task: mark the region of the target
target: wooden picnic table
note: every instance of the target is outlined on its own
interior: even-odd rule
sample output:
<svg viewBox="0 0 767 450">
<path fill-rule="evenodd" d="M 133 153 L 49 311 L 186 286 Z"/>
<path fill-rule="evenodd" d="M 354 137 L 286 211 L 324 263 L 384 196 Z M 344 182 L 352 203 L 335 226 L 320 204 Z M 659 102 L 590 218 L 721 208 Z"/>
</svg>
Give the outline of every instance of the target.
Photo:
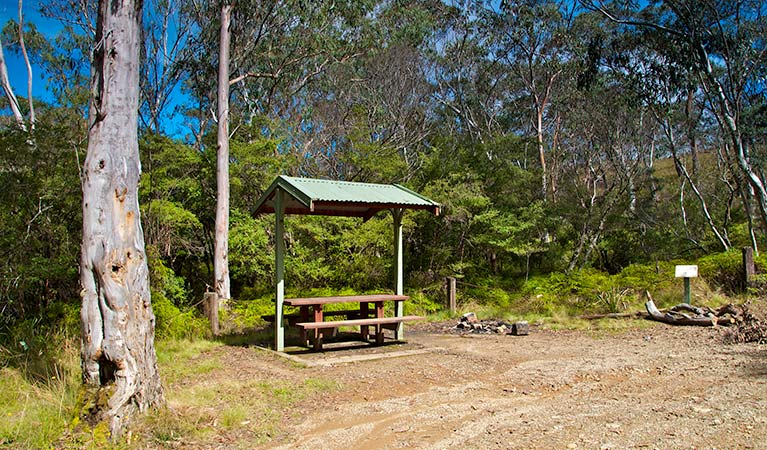
<svg viewBox="0 0 767 450">
<path fill-rule="evenodd" d="M 391 301 L 398 302 L 407 300 L 410 296 L 389 294 L 374 294 L 366 295 L 316 297 L 285 299 L 283 304 L 299 308 L 299 321 L 295 324 L 300 330 L 302 343 L 307 344 L 307 330 L 314 329 L 314 350 L 321 350 L 323 331 L 332 330 L 342 326 L 359 326 L 362 339 L 367 341 L 369 334 L 369 326 L 375 326 L 376 344 L 383 344 L 383 329 L 387 326 L 397 325 L 405 321 L 422 319 L 422 317 L 414 316 L 384 317 L 384 303 Z M 335 321 L 325 321 L 324 305 L 337 303 L 358 303 L 360 308 L 341 312 L 348 319 Z M 371 302 L 374 307 L 372 312 L 370 306 Z M 312 311 L 311 317 L 309 313 L 310 307 Z M 369 315 L 374 312 L 373 318 Z"/>
</svg>

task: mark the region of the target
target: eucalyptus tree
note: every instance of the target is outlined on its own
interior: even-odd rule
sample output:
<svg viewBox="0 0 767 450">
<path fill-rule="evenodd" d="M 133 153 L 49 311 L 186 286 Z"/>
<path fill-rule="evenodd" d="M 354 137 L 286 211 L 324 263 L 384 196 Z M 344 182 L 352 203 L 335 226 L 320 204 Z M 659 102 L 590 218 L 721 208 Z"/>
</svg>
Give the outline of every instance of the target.
<svg viewBox="0 0 767 450">
<path fill-rule="evenodd" d="M 677 206 L 673 217 L 678 218 L 684 238 L 700 249 L 704 248 L 702 238 L 711 234 L 720 248 L 726 252 L 731 246 L 727 230 L 733 196 L 730 191 L 732 174 L 725 164 L 714 164 L 714 158 L 705 158 L 707 171 L 700 171 L 700 151 L 706 151 L 713 156 L 712 140 L 704 137 L 715 135 L 717 130 L 711 127 L 713 119 L 705 103 L 704 93 L 699 87 L 694 73 L 673 54 L 676 50 L 671 46 L 663 46 L 664 53 L 658 51 L 661 47 L 660 37 L 632 30 L 624 30 L 619 34 L 605 35 L 602 42 L 604 57 L 603 69 L 613 80 L 626 88 L 623 95 L 637 106 L 636 113 L 642 118 L 645 130 L 639 129 L 631 135 L 636 137 L 645 136 L 651 145 L 649 158 L 670 158 L 678 178 L 678 200 L 670 203 Z M 614 29 L 617 25 L 608 21 L 602 25 Z M 647 130 L 653 130 L 654 136 L 647 136 Z M 648 48 L 650 42 L 658 48 Z M 709 174 L 719 175 L 712 178 Z"/>
<path fill-rule="evenodd" d="M 473 141 L 483 142 L 495 134 L 501 132 L 500 119 L 504 111 L 503 104 L 505 89 L 498 62 L 489 56 L 488 49 L 483 44 L 480 24 L 476 18 L 478 11 L 478 5 L 465 4 L 461 7 L 456 6 L 452 15 L 442 26 L 444 31 L 437 36 L 437 45 L 442 49 L 431 58 L 429 67 L 431 80 L 434 85 L 433 96 L 438 106 L 434 112 L 442 119 L 440 124 L 449 134 L 470 136 Z"/>
<path fill-rule="evenodd" d="M 546 154 L 547 140 L 551 151 L 556 144 L 554 137 L 557 131 L 550 131 L 550 136 L 546 139 L 547 122 L 556 126 L 557 119 L 549 116 L 549 110 L 556 97 L 566 90 L 560 88 L 566 64 L 570 61 L 568 45 L 574 13 L 574 3 L 564 1 L 553 1 L 535 2 L 508 0 L 497 5 L 490 3 L 483 11 L 487 25 L 485 41 L 491 55 L 504 67 L 515 91 L 510 96 L 524 99 L 530 109 L 530 121 L 536 138 L 541 172 L 541 196 L 544 201 L 556 195 L 556 179 L 552 177 Z"/>
<path fill-rule="evenodd" d="M 217 181 L 216 222 L 214 242 L 214 287 L 217 299 L 209 306 L 210 318 L 213 335 L 218 334 L 218 318 L 219 302 L 231 299 L 228 254 L 230 188 L 229 183 L 229 75 L 231 32 L 230 28 L 232 8 L 231 4 L 223 2 L 221 6 L 220 23 L 219 58 L 217 102 L 218 103 L 217 116 L 218 129 L 217 134 L 217 156 L 216 177 Z"/>
<path fill-rule="evenodd" d="M 176 111 L 168 111 L 174 103 L 174 96 L 179 94 L 183 73 L 182 68 L 185 49 L 194 30 L 191 18 L 184 6 L 185 2 L 181 0 L 145 0 L 144 6 L 140 118 L 142 126 L 155 134 L 168 133 L 165 129 L 176 115 Z"/>
<path fill-rule="evenodd" d="M 440 32 L 444 19 L 451 9 L 439 1 L 415 2 L 384 2 L 369 14 L 359 37 L 359 56 L 326 72 L 318 81 L 307 89 L 307 102 L 311 112 L 311 121 L 317 125 L 308 135 L 303 151 L 311 156 L 304 164 L 310 172 L 352 180 L 385 182 L 410 180 L 422 163 L 424 151 L 428 151 L 428 139 L 435 131 L 432 113 L 434 108 L 433 89 L 429 79 L 432 74 L 428 66 L 436 47 L 435 36 Z"/>
<path fill-rule="evenodd" d="M 643 183 L 641 178 L 642 160 L 632 135 L 640 132 L 641 122 L 635 106 L 620 93 L 620 89 L 603 80 L 582 92 L 564 108 L 558 110 L 564 118 L 562 126 L 564 130 L 561 144 L 566 150 L 567 157 L 562 160 L 562 171 L 561 200 L 558 204 L 560 216 L 572 227 L 573 246 L 568 265 L 568 270 L 584 267 L 591 262 L 593 255 L 604 237 L 616 228 L 623 228 L 631 217 L 627 214 L 642 194 L 636 191 Z"/>
<path fill-rule="evenodd" d="M 219 181 L 217 191 L 217 211 L 215 225 L 214 286 L 219 298 L 229 298 L 227 254 L 228 202 L 223 199 L 228 196 L 229 182 L 227 178 L 229 159 L 227 151 L 230 134 L 237 135 L 238 128 L 250 129 L 253 122 L 265 117 L 278 123 L 287 121 L 295 130 L 303 127 L 308 103 L 301 98 L 301 92 L 329 68 L 359 56 L 353 45 L 355 23 L 364 19 L 367 2 L 316 2 L 288 1 L 261 2 L 245 0 L 230 6 L 225 2 L 188 2 L 188 11 L 195 19 L 198 32 L 187 48 L 185 63 L 189 76 L 186 86 L 199 103 L 197 140 L 202 138 L 210 121 L 218 124 Z M 206 57 L 211 55 L 218 64 L 219 82 L 214 86 L 214 67 Z M 212 114 L 214 97 L 219 101 L 218 113 Z M 220 42 L 218 50 L 213 47 L 213 42 Z M 231 122 L 231 132 L 227 126 Z"/>
<path fill-rule="evenodd" d="M 767 3 L 761 0 L 739 0 L 730 2 L 679 0 L 654 1 L 643 7 L 638 6 L 621 8 L 611 2 L 599 1 L 582 1 L 587 7 L 599 11 L 611 20 L 630 29 L 638 29 L 655 36 L 660 46 L 650 43 L 650 47 L 687 69 L 694 75 L 717 122 L 721 133 L 727 140 L 724 153 L 731 159 L 740 173 L 734 180 L 744 182 L 738 187 L 747 193 L 742 198 L 753 196 L 759 206 L 762 225 L 767 227 L 767 190 L 760 147 L 752 145 L 745 131 L 746 110 L 764 95 L 764 69 L 767 58 L 765 16 L 767 12 Z M 750 213 L 748 205 L 743 208 Z"/>
<path fill-rule="evenodd" d="M 24 118 L 21 111 L 18 99 L 10 83 L 4 55 L 2 42 L 0 42 L 0 84 L 1 84 L 15 121 L 18 126 L 26 131 L 26 126 Z"/>
<path fill-rule="evenodd" d="M 33 130 L 35 126 L 35 110 L 32 95 L 33 77 L 33 73 L 28 51 L 25 42 L 24 18 L 23 13 L 23 1 L 18 0 L 18 23 L 15 31 L 19 49 L 24 61 L 27 74 L 27 96 L 29 123 L 29 127 Z M 0 41 L 0 83 L 5 93 L 8 103 L 17 125 L 26 132 L 27 128 L 26 122 L 20 110 L 19 102 L 14 92 L 9 80 L 7 66 L 5 61 L 2 38 Z"/>
<path fill-rule="evenodd" d="M 117 438 L 135 414 L 164 403 L 154 344 L 155 319 L 151 304 L 147 263 L 138 202 L 138 186 L 140 171 L 137 131 L 138 123 L 141 19 L 142 2 L 129 0 L 119 2 L 101 0 L 99 6 L 92 60 L 93 70 L 89 122 L 88 151 L 83 170 L 83 233 L 80 272 L 81 291 L 82 355 L 83 382 L 86 388 L 85 401 L 94 405 L 85 412 L 88 423 L 106 422 L 111 436 Z"/>
</svg>

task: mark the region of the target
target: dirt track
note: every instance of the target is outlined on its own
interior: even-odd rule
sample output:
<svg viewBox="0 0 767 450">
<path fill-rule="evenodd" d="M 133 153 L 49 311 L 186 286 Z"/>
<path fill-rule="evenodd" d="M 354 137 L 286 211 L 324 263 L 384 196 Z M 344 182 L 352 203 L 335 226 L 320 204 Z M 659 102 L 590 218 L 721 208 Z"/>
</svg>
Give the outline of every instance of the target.
<svg viewBox="0 0 767 450">
<path fill-rule="evenodd" d="M 585 332 L 561 332 L 533 330 L 528 337 L 484 336 L 463 337 L 417 331 L 407 333 L 410 343 L 431 350 L 425 354 L 325 367 L 295 368 L 277 359 L 268 362 L 276 375 L 298 377 L 319 377 L 338 381 L 343 389 L 303 400 L 284 429 L 266 448 L 341 449 L 420 448 L 590 448 L 767 448 L 767 347 L 753 344 L 724 346 L 716 329 L 672 327 L 658 324 L 652 328 L 599 336 Z"/>
</svg>

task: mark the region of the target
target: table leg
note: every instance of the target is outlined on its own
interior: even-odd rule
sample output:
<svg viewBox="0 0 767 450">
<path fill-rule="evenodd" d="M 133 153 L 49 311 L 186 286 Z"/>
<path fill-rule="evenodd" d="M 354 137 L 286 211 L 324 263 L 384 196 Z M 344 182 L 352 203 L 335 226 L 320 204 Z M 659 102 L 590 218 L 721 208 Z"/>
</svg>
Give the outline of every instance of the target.
<svg viewBox="0 0 767 450">
<path fill-rule="evenodd" d="M 360 319 L 367 319 L 369 314 L 369 302 L 360 302 Z M 369 326 L 363 324 L 360 328 L 361 337 L 363 341 L 367 341 L 369 336 Z"/>
<path fill-rule="evenodd" d="M 313 306 L 314 318 L 314 322 L 323 322 L 324 318 L 323 317 L 323 304 L 318 304 Z M 322 344 L 322 333 L 320 329 L 314 329 L 314 347 L 317 351 L 321 350 Z"/>
<path fill-rule="evenodd" d="M 383 327 L 378 323 L 375 328 L 376 332 L 376 344 L 381 345 L 384 341 L 384 331 Z M 376 318 L 384 318 L 384 302 L 382 301 L 375 302 Z"/>
<path fill-rule="evenodd" d="M 307 322 L 309 319 L 308 310 L 309 306 L 300 306 L 300 322 Z M 308 339 L 306 330 L 304 328 L 300 328 L 300 339 L 303 346 L 307 346 Z"/>
</svg>

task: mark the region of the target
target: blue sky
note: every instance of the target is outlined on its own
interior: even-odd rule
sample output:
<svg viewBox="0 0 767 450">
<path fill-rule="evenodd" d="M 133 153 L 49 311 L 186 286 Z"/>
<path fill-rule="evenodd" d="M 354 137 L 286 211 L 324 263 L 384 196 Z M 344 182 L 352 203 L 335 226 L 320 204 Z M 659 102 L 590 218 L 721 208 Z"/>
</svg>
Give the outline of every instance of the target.
<svg viewBox="0 0 767 450">
<path fill-rule="evenodd" d="M 34 24 L 42 34 L 52 41 L 56 34 L 64 28 L 58 20 L 42 17 L 39 11 L 39 5 L 46 0 L 23 0 L 22 6 L 25 24 Z M 25 64 L 21 55 L 16 55 L 8 50 L 9 41 L 3 40 L 4 54 L 8 69 L 9 79 L 17 97 L 27 97 L 27 72 Z M 162 119 L 162 124 L 166 134 L 180 139 L 188 133 L 182 117 L 173 113 L 173 108 L 187 99 L 182 93 L 180 87 L 176 87 L 167 110 Z M 37 101 L 51 102 L 55 100 L 45 87 L 47 83 L 43 76 L 42 69 L 33 65 L 33 98 Z M 0 0 L 0 28 L 11 20 L 18 22 L 18 0 Z M 7 101 L 0 90 L 0 114 L 10 114 Z"/>
<path fill-rule="evenodd" d="M 16 95 L 22 97 L 27 97 L 27 72 L 22 57 L 13 54 L 6 49 L 8 43 L 4 41 L 4 54 L 8 68 L 9 79 Z M 42 17 L 39 12 L 40 0 L 24 0 L 22 7 L 25 23 L 34 23 L 39 31 L 51 39 L 62 27 L 58 21 Z M 0 26 L 4 26 L 10 19 L 18 22 L 18 0 L 0 0 Z M 33 66 L 33 97 L 47 101 L 52 100 L 46 90 L 46 82 L 41 77 L 41 70 Z M 6 102 L 4 98 L 0 104 L 5 105 Z"/>
</svg>

